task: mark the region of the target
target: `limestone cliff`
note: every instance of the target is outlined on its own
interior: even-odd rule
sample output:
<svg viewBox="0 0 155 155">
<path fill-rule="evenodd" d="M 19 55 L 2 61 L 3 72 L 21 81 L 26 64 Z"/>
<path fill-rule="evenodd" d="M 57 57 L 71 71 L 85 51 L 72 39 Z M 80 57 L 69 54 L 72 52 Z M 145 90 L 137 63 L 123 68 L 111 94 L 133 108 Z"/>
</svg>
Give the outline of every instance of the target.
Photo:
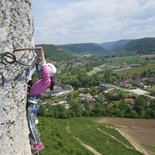
<svg viewBox="0 0 155 155">
<path fill-rule="evenodd" d="M 22 51 L 13 53 L 13 49 L 21 48 L 25 48 L 32 47 L 33 27 L 33 22 L 31 12 L 31 0 L 0 0 L 0 62 L 0 121 L 0 155 L 31 155 L 31 149 L 29 143 L 29 139 L 28 137 L 29 131 L 27 123 L 25 107 L 26 106 L 27 88 L 26 80 L 27 72 L 30 66 L 24 66 L 16 62 L 11 64 L 7 63 L 6 64 L 2 63 L 2 55 L 6 52 L 11 52 L 16 56 L 17 60 L 26 64 L 31 64 L 33 60 L 33 55 L 32 51 Z M 9 61 L 9 58 L 6 59 Z"/>
</svg>

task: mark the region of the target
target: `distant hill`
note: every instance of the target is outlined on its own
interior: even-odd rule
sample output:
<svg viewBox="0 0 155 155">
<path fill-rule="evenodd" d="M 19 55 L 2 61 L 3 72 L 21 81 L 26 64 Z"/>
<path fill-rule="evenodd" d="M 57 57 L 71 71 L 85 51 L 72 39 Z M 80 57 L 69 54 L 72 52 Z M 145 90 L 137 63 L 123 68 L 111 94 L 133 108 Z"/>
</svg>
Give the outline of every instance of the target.
<svg viewBox="0 0 155 155">
<path fill-rule="evenodd" d="M 151 53 L 155 53 L 155 38 L 144 38 L 140 39 L 137 39 L 129 41 L 128 43 L 118 49 L 113 49 L 118 52 L 128 53 L 132 54 L 133 53 L 141 53 L 146 54 Z"/>
<path fill-rule="evenodd" d="M 155 53 L 155 38 L 142 38 L 140 39 L 125 40 L 127 39 L 111 42 L 107 42 L 99 44 L 95 43 L 84 43 L 74 44 L 58 45 L 44 44 L 40 44 L 40 46 L 42 46 L 44 48 L 46 56 L 51 59 L 60 61 L 61 60 L 65 60 L 73 58 L 73 55 L 78 54 L 80 55 L 85 54 L 107 54 L 108 52 L 108 55 L 113 54 L 123 54 L 128 55 L 140 53 L 145 54 Z"/>
<path fill-rule="evenodd" d="M 68 50 L 73 53 L 82 54 L 87 53 L 96 54 L 105 52 L 107 51 L 98 44 L 94 43 L 82 43 L 80 44 L 74 44 L 60 45 L 58 46 L 61 48 Z"/>
<path fill-rule="evenodd" d="M 131 41 L 132 40 L 121 40 L 117 41 L 109 42 L 102 43 L 99 45 L 105 49 L 110 50 L 116 49 L 121 47 L 127 44 L 127 43 Z"/>
<path fill-rule="evenodd" d="M 40 44 L 36 46 L 42 46 L 45 52 L 46 57 L 51 59 L 52 60 L 56 61 L 67 60 L 73 58 L 73 55 L 69 54 L 68 52 L 63 49 L 60 49 L 58 46 L 49 44 Z"/>
</svg>

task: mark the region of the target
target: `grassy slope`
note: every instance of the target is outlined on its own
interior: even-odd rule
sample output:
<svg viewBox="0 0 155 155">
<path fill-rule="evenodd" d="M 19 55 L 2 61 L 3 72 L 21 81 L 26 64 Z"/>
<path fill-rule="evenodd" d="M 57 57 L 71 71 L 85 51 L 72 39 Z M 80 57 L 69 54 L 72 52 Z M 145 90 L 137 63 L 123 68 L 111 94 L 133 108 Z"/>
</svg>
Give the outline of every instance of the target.
<svg viewBox="0 0 155 155">
<path fill-rule="evenodd" d="M 155 146 L 147 145 L 143 145 L 150 153 L 151 155 L 155 155 Z"/>
<path fill-rule="evenodd" d="M 39 154 L 44 155 L 92 155 L 92 152 L 91 152 L 83 146 L 80 143 L 77 139 L 78 139 L 85 144 L 86 144 L 94 148 L 95 150 L 104 155 L 140 155 L 140 153 L 134 150 L 134 149 L 128 141 L 118 133 L 115 129 L 107 127 L 103 124 L 96 123 L 95 119 L 91 118 L 77 118 L 64 120 L 49 118 L 40 117 L 39 129 L 42 134 L 41 138 L 45 145 L 45 149 Z M 112 135 L 113 136 L 118 139 L 118 141 L 109 136 L 108 134 Z M 123 143 L 127 145 L 129 148 L 122 144 Z M 122 143 L 119 142 L 120 140 Z"/>
<path fill-rule="evenodd" d="M 148 88 L 149 91 L 154 92 L 155 92 L 155 84 L 152 88 Z"/>
</svg>

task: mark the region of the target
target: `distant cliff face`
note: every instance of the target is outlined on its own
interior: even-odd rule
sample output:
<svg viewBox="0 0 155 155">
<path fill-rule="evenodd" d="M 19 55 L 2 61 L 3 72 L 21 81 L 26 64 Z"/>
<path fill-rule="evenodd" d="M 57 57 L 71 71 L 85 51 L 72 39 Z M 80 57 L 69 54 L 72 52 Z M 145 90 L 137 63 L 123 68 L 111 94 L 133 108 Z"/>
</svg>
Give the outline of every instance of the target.
<svg viewBox="0 0 155 155">
<path fill-rule="evenodd" d="M 24 66 L 16 62 L 11 64 L 8 63 L 4 64 L 1 62 L 0 65 L 0 155 L 31 155 L 31 149 L 29 143 L 29 139 L 28 137 L 29 131 L 27 123 L 25 107 L 26 106 L 27 88 L 26 80 L 27 72 L 29 66 Z M 33 26 L 33 22 L 31 12 L 31 4 L 30 0 L 0 0 L 0 61 L 1 61 L 2 53 L 8 52 L 12 52 L 14 48 L 25 48 L 32 47 Z M 28 51 L 22 51 L 14 53 L 17 59 L 18 60 L 26 64 L 31 64 L 33 60 L 33 56 L 32 52 Z"/>
</svg>

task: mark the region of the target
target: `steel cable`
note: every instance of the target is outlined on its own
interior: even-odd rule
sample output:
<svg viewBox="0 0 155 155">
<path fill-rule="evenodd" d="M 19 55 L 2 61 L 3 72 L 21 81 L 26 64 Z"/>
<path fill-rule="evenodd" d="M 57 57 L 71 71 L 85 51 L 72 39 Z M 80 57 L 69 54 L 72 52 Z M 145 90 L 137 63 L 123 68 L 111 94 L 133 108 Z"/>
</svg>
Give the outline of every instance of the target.
<svg viewBox="0 0 155 155">
<path fill-rule="evenodd" d="M 21 65 L 28 66 L 32 66 L 35 64 L 28 65 L 30 64 L 26 64 L 20 61 L 18 61 L 15 55 L 16 54 L 12 54 L 16 52 L 18 51 L 29 50 L 37 50 L 34 48 L 25 48 L 23 49 L 15 49 L 13 52 L 13 53 L 9 52 L 7 52 L 0 54 L 0 61 L 1 59 L 0 63 L 4 64 L 4 65 L 8 64 L 12 64 L 16 62 L 20 64 Z M 33 53 L 33 57 L 35 57 L 34 51 Z"/>
</svg>

